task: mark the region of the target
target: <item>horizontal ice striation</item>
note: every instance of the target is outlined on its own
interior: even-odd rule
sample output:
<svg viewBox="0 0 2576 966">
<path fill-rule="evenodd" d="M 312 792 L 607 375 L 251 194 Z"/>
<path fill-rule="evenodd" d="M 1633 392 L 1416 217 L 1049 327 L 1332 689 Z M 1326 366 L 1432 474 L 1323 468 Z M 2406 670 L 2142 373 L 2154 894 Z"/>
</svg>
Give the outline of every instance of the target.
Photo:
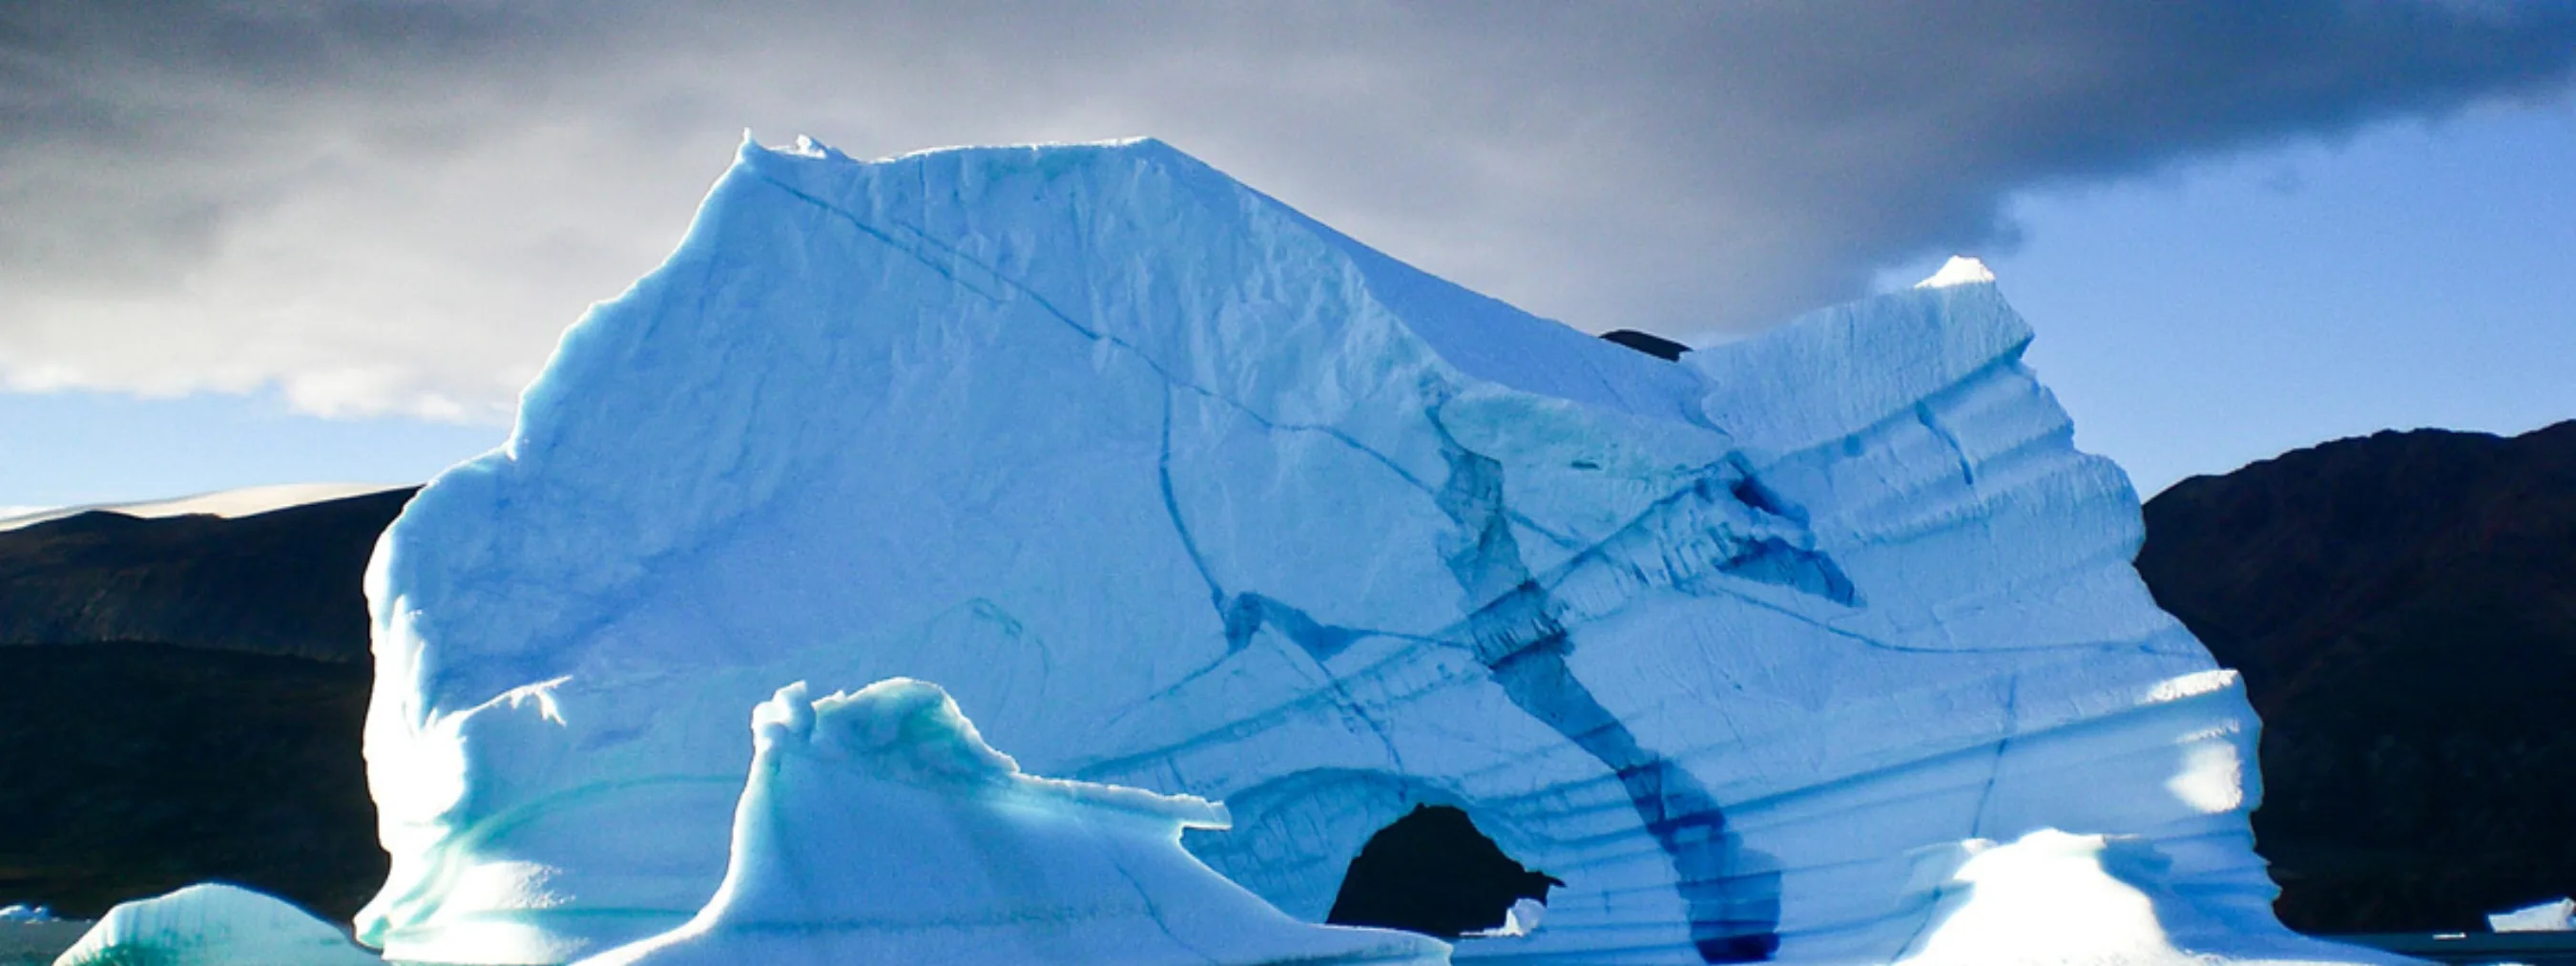
<svg viewBox="0 0 2576 966">
<path fill-rule="evenodd" d="M 2116 467 L 2073 450 L 2064 413 L 2016 360 L 2030 333 L 1985 281 L 1896 292 L 1670 362 L 1580 334 L 1402 266 L 1161 144 L 949 150 L 862 164 L 810 143 L 779 152 L 747 144 L 670 262 L 574 326 L 525 400 L 510 444 L 433 481 L 387 533 L 369 574 L 379 672 L 366 743 L 394 873 L 359 927 L 402 961 L 557 963 L 678 927 L 716 894 L 746 768 L 739 714 L 794 680 L 841 689 L 899 676 L 935 681 L 1031 773 L 1228 801 L 1235 826 L 1183 838 L 1205 862 L 1297 918 L 1321 922 L 1362 842 L 1422 803 L 1460 807 L 1517 862 L 1563 881 L 1532 934 L 1461 942 L 1458 959 L 1654 962 L 1894 960 L 1945 914 L 1917 879 L 1922 856 L 2053 827 L 2161 856 L 2155 883 L 2193 908 L 2176 948 L 2217 951 L 2291 941 L 2267 911 L 2271 888 L 2250 848 L 2254 722 L 2239 686 L 2152 603 L 2127 563 L 2140 537 L 2136 499 Z"/>
<path fill-rule="evenodd" d="M 1080 962 L 1135 964 L 1446 964 L 1447 944 L 1408 932 L 1300 924 L 1214 872 L 1180 848 L 1182 828 L 1224 828 L 1224 808 L 1201 799 L 1024 775 L 1010 758 L 989 747 L 940 687 L 924 682 L 896 679 L 814 700 L 802 682 L 783 689 L 753 713 L 756 752 L 733 826 L 730 868 L 708 907 L 681 928 L 584 960 L 582 966 L 684 966 L 688 964 Z"/>
</svg>

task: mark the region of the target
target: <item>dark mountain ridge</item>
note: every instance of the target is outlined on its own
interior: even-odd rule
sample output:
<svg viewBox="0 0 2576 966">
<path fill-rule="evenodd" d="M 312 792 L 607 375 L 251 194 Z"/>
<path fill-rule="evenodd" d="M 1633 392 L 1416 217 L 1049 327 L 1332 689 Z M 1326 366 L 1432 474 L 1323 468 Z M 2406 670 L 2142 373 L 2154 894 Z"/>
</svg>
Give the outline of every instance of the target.
<svg viewBox="0 0 2576 966">
<path fill-rule="evenodd" d="M 0 647 L 126 641 L 362 664 L 368 660 L 368 618 L 358 587 L 376 537 L 416 491 L 416 487 L 308 504 L 231 519 L 204 514 L 148 519 L 97 510 L 0 533 Z"/>
<path fill-rule="evenodd" d="M 373 676 L 362 577 L 377 537 L 417 488 L 407 488 L 230 519 L 202 515 L 144 519 L 99 510 L 0 533 L 0 902 L 35 901 L 71 916 L 96 916 L 115 903 L 214 878 L 252 886 L 344 920 L 382 883 L 389 859 L 375 841 L 375 811 L 364 776 L 360 734 Z"/>
<path fill-rule="evenodd" d="M 2435 430 L 2385 432 L 2299 450 L 2221 476 L 2186 479 L 2146 503 L 2146 540 L 2136 563 L 2160 605 L 2184 622 L 2223 664 L 2240 670 L 2265 728 L 2260 759 L 2267 793 L 2253 820 L 2259 844 L 2284 892 L 2277 906 L 2287 924 L 2316 933 L 2483 930 L 2483 914 L 2576 893 L 2576 676 L 2576 420 L 2511 438 Z"/>
</svg>

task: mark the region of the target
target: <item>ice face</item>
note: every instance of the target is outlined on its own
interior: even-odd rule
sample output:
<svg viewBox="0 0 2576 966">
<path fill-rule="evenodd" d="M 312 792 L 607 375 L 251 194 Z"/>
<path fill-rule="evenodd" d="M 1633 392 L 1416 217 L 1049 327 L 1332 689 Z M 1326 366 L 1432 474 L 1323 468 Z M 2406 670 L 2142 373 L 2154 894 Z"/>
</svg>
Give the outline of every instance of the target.
<svg viewBox="0 0 2576 966">
<path fill-rule="evenodd" d="M 729 870 L 709 905 L 683 927 L 585 960 L 584 966 L 654 966 L 868 962 L 905 963 L 1033 962 L 1166 963 L 1447 963 L 1447 944 L 1411 933 L 1309 925 L 1292 920 L 1191 857 L 1178 844 L 1182 827 L 1224 828 L 1223 808 L 1201 799 L 1029 776 L 987 745 L 944 692 L 929 683 L 895 679 L 813 701 L 802 683 L 783 689 L 753 715 L 757 752 L 735 817 Z"/>
<path fill-rule="evenodd" d="M 1227 801 L 1234 826 L 1184 835 L 1193 854 L 1295 918 L 1322 921 L 1363 842 L 1422 804 L 1458 807 L 1515 862 L 1563 882 L 1528 935 L 1462 940 L 1457 958 L 1619 956 L 1630 963 L 1897 958 L 1939 912 L 1910 882 L 1920 852 L 2049 828 L 2131 838 L 2164 857 L 2153 885 L 2190 898 L 2205 951 L 2280 937 L 2248 828 L 2254 722 L 2237 682 L 2151 601 L 2128 564 L 2140 537 L 2136 497 L 2115 466 L 2073 450 L 2065 415 L 2017 358 L 2030 333 L 1989 282 L 1963 277 L 1821 312 L 1763 336 L 1663 359 L 1578 333 L 1412 270 L 1155 141 L 935 152 L 863 164 L 816 145 L 778 153 L 747 144 L 672 260 L 572 328 L 525 400 L 509 446 L 440 476 L 388 531 L 369 573 L 378 675 L 366 746 L 394 873 L 359 927 L 397 959 L 556 963 L 682 926 L 717 892 L 747 767 L 739 714 L 794 680 L 840 690 L 899 675 L 936 682 L 1031 773 Z"/>
<path fill-rule="evenodd" d="M 54 962 L 56 966 L 124 966 L 131 963 L 159 966 L 381 966 L 381 959 L 351 944 L 339 929 L 280 899 L 236 886 L 209 883 L 189 886 L 162 896 L 116 905 Z"/>
</svg>

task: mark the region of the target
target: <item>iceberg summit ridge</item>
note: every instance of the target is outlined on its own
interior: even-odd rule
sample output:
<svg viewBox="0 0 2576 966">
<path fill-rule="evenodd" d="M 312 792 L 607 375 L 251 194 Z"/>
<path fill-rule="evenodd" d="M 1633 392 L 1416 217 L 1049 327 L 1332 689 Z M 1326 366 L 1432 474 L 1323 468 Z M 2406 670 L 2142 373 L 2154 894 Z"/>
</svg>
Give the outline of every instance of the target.
<svg viewBox="0 0 2576 966">
<path fill-rule="evenodd" d="M 1109 144 L 944 150 L 873 162 L 746 144 L 670 261 L 575 324 L 526 396 L 509 444 L 433 480 L 384 536 L 368 575 L 378 672 L 366 743 L 393 875 L 359 921 L 360 937 L 401 961 L 561 963 L 705 921 L 741 852 L 736 807 L 779 776 L 739 736 L 746 707 L 802 721 L 790 683 L 855 692 L 894 677 L 932 683 L 1030 775 L 1226 803 L 1231 828 L 1172 828 L 1192 856 L 1296 921 L 1325 922 L 1362 846 L 1424 804 L 1459 809 L 1512 860 L 1555 881 L 1539 928 L 1458 936 L 1454 957 L 1661 962 L 1894 961 L 1949 914 L 1911 882 L 1922 852 L 2056 829 L 2158 857 L 2151 888 L 2190 897 L 2192 952 L 2299 949 L 2322 961 L 2383 962 L 2282 931 L 2246 825 L 2255 721 L 2232 677 L 2210 686 L 2208 654 L 2150 600 L 2128 564 L 2140 537 L 2136 496 L 2116 466 L 2074 451 L 2066 416 L 2018 358 L 2031 333 L 1987 280 L 1889 293 L 1670 362 L 1593 338 L 1407 267 L 1150 138 Z M 825 891 L 791 914 L 726 905 L 720 917 L 867 916 L 868 894 Z"/>
</svg>

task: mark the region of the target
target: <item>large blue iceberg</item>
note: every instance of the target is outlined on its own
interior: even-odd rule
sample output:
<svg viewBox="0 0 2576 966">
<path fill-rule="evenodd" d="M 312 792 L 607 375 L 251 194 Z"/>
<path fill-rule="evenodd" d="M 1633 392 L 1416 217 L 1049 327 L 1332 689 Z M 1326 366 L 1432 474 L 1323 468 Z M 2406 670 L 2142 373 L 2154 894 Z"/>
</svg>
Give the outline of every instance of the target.
<svg viewBox="0 0 2576 966">
<path fill-rule="evenodd" d="M 358 932 L 402 962 L 559 963 L 714 921 L 789 922 L 718 892 L 737 856 L 734 814 L 756 767 L 743 716 L 794 681 L 842 691 L 901 676 L 935 683 L 1029 774 L 1226 802 L 1233 824 L 1186 833 L 1192 855 L 1295 920 L 1324 922 L 1371 837 L 1424 805 L 1458 808 L 1511 859 L 1556 880 L 1535 931 L 1459 937 L 1455 958 L 1579 962 L 2190 961 L 2192 955 L 2377 963 L 2281 930 L 2248 828 L 2256 724 L 2237 681 L 2152 602 L 2129 564 L 2141 536 L 2136 497 L 2116 466 L 2073 449 L 2067 417 L 2018 359 L 2031 333 L 1974 268 L 1669 361 L 1584 335 L 1404 266 L 1156 141 L 946 151 L 862 163 L 808 142 L 780 151 L 747 144 L 670 261 L 569 330 L 502 449 L 439 476 L 385 535 L 369 575 L 378 675 L 365 744 L 394 872 Z M 1995 933 L 2019 868 L 2049 870 L 2146 917 L 2090 953 L 2081 934 L 2018 960 Z M 801 906 L 864 919 L 872 896 L 817 880 Z"/>
</svg>

